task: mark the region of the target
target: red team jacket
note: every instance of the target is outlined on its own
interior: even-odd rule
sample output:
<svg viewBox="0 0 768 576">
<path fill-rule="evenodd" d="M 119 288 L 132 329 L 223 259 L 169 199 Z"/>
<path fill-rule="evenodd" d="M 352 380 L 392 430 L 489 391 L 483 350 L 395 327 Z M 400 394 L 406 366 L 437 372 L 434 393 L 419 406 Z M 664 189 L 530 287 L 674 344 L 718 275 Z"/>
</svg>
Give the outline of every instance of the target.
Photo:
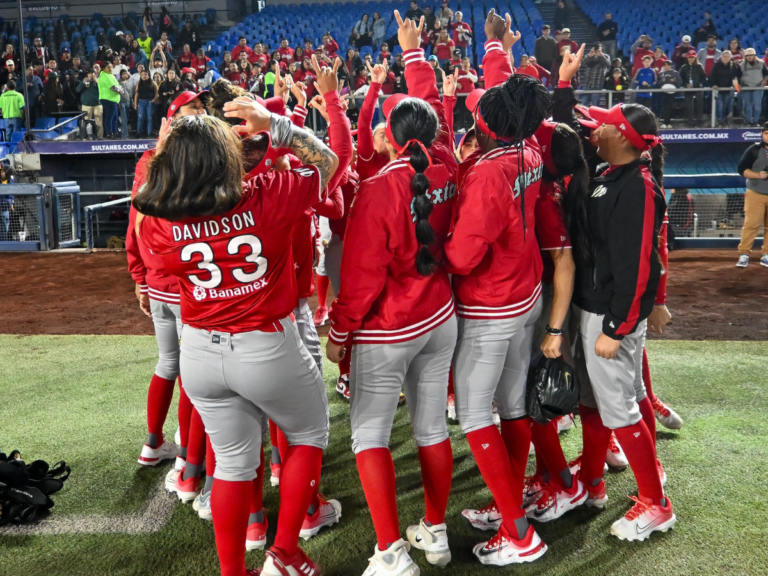
<svg viewBox="0 0 768 576">
<path fill-rule="evenodd" d="M 537 303 L 541 290 L 542 263 L 535 232 L 535 211 L 543 168 L 542 160 L 535 140 L 526 140 L 523 147 L 523 174 L 518 173 L 518 153 L 514 147 L 495 149 L 482 156 L 476 153 L 462 163 L 460 185 L 451 232 L 445 246 L 449 272 L 453 273 L 453 285 L 459 317 L 470 319 L 505 319 L 525 314 Z M 491 40 L 486 43 L 486 53 L 483 62 L 487 87 L 502 84 L 512 72 L 508 54 L 504 53 L 500 40 Z M 525 227 L 524 231 L 521 195 L 525 187 Z"/>
<path fill-rule="evenodd" d="M 129 223 L 126 238 L 126 248 L 129 272 L 134 280 L 140 287 L 141 293 L 146 293 L 152 299 L 171 304 L 180 304 L 179 287 L 178 279 L 166 270 L 161 257 L 151 252 L 145 243 L 135 235 L 136 210 L 131 206 L 129 212 Z M 155 150 L 147 150 L 143 154 L 136 166 L 135 175 L 132 191 L 132 198 L 136 195 L 145 182 L 148 165 L 154 155 Z"/>
<path fill-rule="evenodd" d="M 361 183 L 374 176 L 389 162 L 389 158 L 375 151 L 373 139 L 373 131 L 371 126 L 377 101 L 382 89 L 382 85 L 372 81 L 359 113 L 358 124 L 358 146 L 357 171 Z"/>
<path fill-rule="evenodd" d="M 342 288 L 330 311 L 332 326 L 329 337 L 335 344 L 344 344 L 351 336 L 355 344 L 394 343 L 411 340 L 437 327 L 452 316 L 454 310 L 450 284 L 446 271 L 441 266 L 427 278 L 417 273 L 415 262 L 420 246 L 416 238 L 411 205 L 413 197 L 411 190 L 413 171 L 406 158 L 400 158 L 387 164 L 379 174 L 363 183 L 356 196 L 347 224 L 347 232 L 341 269 Z M 430 181 L 430 197 L 434 206 L 429 220 L 435 232 L 433 251 L 439 262 L 442 258 L 442 245 L 448 232 L 456 186 L 456 163 L 448 136 L 445 115 L 436 86 L 432 69 L 425 61 L 423 49 L 404 52 L 405 72 L 410 95 L 427 101 L 435 110 L 440 118 L 441 134 L 430 149 L 433 165 L 425 172 Z"/>
<path fill-rule="evenodd" d="M 565 192 L 557 181 L 542 180 L 539 196 L 535 209 L 535 232 L 540 251 L 545 252 L 571 248 L 571 243 L 565 222 L 562 206 L 562 198 Z M 542 282 L 546 284 L 553 284 L 554 266 L 552 258 L 542 253 L 542 261 L 543 267 Z"/>
<path fill-rule="evenodd" d="M 198 329 L 238 333 L 263 329 L 288 316 L 296 305 L 298 297 L 291 246 L 291 231 L 297 220 L 312 206 L 323 200 L 320 174 L 315 166 L 280 172 L 270 171 L 243 183 L 243 197 L 236 207 L 223 215 L 172 222 L 152 217 L 145 217 L 140 224 L 140 238 L 155 253 L 161 255 L 166 269 L 180 280 L 181 291 L 181 311 L 184 323 Z"/>
</svg>

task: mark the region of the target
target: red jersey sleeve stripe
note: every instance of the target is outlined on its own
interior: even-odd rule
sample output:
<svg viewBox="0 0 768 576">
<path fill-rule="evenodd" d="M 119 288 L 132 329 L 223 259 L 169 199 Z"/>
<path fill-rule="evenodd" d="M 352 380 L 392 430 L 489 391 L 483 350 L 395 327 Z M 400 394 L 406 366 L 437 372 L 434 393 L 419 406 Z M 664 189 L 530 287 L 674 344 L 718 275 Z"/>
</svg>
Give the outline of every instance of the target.
<svg viewBox="0 0 768 576">
<path fill-rule="evenodd" d="M 639 318 L 642 297 L 645 292 L 651 271 L 650 260 L 652 252 L 654 238 L 655 208 L 655 191 L 653 181 L 647 168 L 643 166 L 641 170 L 644 179 L 645 189 L 645 198 L 643 218 L 643 228 L 639 268 L 636 286 L 632 304 L 626 321 L 620 324 L 616 330 L 616 335 L 625 336 L 633 330 Z"/>
<path fill-rule="evenodd" d="M 417 62 L 422 62 L 426 61 L 424 49 L 417 48 L 419 49 L 413 49 L 403 52 L 403 59 L 406 66 L 412 63 Z"/>
<path fill-rule="evenodd" d="M 502 42 L 499 40 L 494 39 L 486 41 L 485 46 L 486 53 L 495 50 L 504 51 Z"/>
</svg>

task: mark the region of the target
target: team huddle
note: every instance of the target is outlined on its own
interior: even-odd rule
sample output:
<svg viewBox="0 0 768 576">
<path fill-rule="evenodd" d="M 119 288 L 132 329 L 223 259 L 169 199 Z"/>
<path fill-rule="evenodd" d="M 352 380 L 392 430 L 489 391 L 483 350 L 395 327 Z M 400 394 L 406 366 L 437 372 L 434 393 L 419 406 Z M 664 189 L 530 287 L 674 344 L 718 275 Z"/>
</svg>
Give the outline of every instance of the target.
<svg viewBox="0 0 768 576">
<path fill-rule="evenodd" d="M 204 94 L 181 93 L 170 107 L 155 148 L 137 164 L 127 242 L 128 260 L 142 310 L 153 319 L 160 355 L 148 395 L 148 436 L 138 463 L 148 467 L 175 458 L 164 485 L 213 524 L 222 575 L 318 576 L 322 570 L 297 544 L 341 520 L 341 504 L 319 493 L 323 451 L 329 438 L 329 413 L 317 325 L 325 320 L 323 295 L 334 285 L 326 359 L 340 365 L 339 393 L 349 400 L 353 451 L 377 543 L 364 576 L 417 576 L 420 569 L 410 556 L 419 549 L 429 563 L 444 568 L 451 560 L 446 518 L 454 462 L 445 414 L 459 421 L 493 501 L 461 513 L 472 526 L 495 534 L 472 549 L 481 564 L 501 566 L 538 560 L 548 549 L 529 521 L 550 522 L 579 506 L 606 507 L 605 469 L 631 467 L 639 488 L 631 509 L 610 528 L 620 540 L 643 540 L 676 525 L 672 502 L 664 490 L 666 475 L 656 453 L 656 418 L 672 429 L 683 421 L 653 394 L 645 349 L 646 330 L 660 332 L 671 317 L 665 306 L 666 254 L 663 149 L 654 115 L 644 106 L 630 104 L 609 109 L 579 107 L 570 84 L 585 50 L 565 57 L 553 96 L 535 78 L 513 73 L 509 53 L 519 36 L 492 9 L 486 22 L 485 86 L 466 97 L 475 124 L 456 147 L 452 125 L 455 87 L 447 77 L 442 100 L 420 44 L 422 24 L 397 17 L 409 94 L 387 97 L 380 111 L 384 122 L 371 127 L 385 68 L 375 66 L 354 139 L 338 90 L 337 69 L 314 60 L 318 97 L 287 110 L 285 94 L 263 101 L 222 79 Z M 541 356 L 571 365 L 579 383 L 583 453 L 567 463 L 557 433 L 573 423 L 569 415 L 542 424 L 531 418 L 525 402 L 529 368 Z M 410 413 L 425 495 L 424 515 L 402 533 L 397 513 L 396 469 L 388 446 L 395 413 L 404 400 Z M 281 488 L 277 533 L 261 570 L 246 570 L 245 552 L 267 546 L 267 520 L 263 506 L 264 436 L 271 443 L 271 483 Z M 179 378 L 179 430 L 174 444 L 163 439 L 162 428 Z M 329 128 L 326 144 L 303 128 L 308 106 L 317 108 Z M 316 289 L 320 292 L 319 322 L 306 302 Z M 536 474 L 524 476 L 530 448 L 536 449 Z M 330 229 L 320 244 L 320 218 Z M 314 271 L 318 243 L 323 253 Z"/>
</svg>

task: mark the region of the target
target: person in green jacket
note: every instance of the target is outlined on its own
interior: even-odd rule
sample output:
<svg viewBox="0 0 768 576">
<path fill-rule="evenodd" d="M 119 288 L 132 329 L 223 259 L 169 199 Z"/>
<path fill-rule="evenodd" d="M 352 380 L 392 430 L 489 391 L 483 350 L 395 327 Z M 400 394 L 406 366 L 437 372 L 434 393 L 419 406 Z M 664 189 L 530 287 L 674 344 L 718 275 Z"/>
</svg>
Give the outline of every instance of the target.
<svg viewBox="0 0 768 576">
<path fill-rule="evenodd" d="M 96 135 L 98 139 L 102 139 L 104 135 L 103 108 L 100 102 L 99 95 L 99 88 L 94 70 L 90 69 L 87 74 L 86 78 L 79 82 L 76 88 L 76 92 L 80 95 L 81 110 L 86 113 L 86 120 L 95 120 L 96 128 Z"/>
<path fill-rule="evenodd" d="M 0 106 L 6 126 L 6 140 L 10 141 L 13 132 L 21 129 L 25 104 L 23 95 L 16 91 L 16 84 L 13 80 L 9 80 L 7 84 L 7 90 L 0 97 Z"/>
<path fill-rule="evenodd" d="M 274 72 L 274 68 L 276 64 L 275 60 L 270 60 L 269 71 L 265 74 L 264 79 L 264 98 L 270 97 L 274 95 L 274 87 L 276 76 Z"/>
<path fill-rule="evenodd" d="M 103 108 L 104 116 L 104 134 L 107 139 L 111 139 L 119 136 L 118 129 L 118 105 L 120 101 L 120 91 L 123 90 L 118 81 L 112 73 L 112 64 L 107 62 L 99 74 L 98 79 L 99 99 Z"/>
</svg>

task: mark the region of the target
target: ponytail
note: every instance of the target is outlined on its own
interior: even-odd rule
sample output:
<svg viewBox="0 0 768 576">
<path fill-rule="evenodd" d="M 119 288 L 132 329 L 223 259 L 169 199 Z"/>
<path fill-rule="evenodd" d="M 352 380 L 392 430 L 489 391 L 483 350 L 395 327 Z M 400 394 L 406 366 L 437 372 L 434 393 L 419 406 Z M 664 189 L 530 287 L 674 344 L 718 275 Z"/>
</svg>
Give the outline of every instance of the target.
<svg viewBox="0 0 768 576">
<path fill-rule="evenodd" d="M 666 154 L 666 149 L 662 143 L 659 143 L 650 150 L 651 163 L 651 172 L 657 184 L 660 188 L 663 187 L 664 162 L 664 157 Z"/>
<path fill-rule="evenodd" d="M 433 209 L 432 203 L 428 195 L 430 184 L 429 180 L 424 173 L 429 166 L 429 159 L 419 143 L 413 143 L 408 150 L 410 157 L 410 164 L 413 168 L 415 173 L 411 183 L 411 190 L 414 196 L 411 204 L 413 217 L 416 224 L 416 238 L 421 245 L 416 260 L 416 267 L 419 274 L 427 277 L 433 273 L 437 265 L 437 261 L 429 247 L 434 243 L 435 239 L 434 231 L 428 219 Z"/>
<path fill-rule="evenodd" d="M 589 178 L 589 171 L 586 161 L 582 160 L 573 171 L 564 199 L 564 204 L 567 228 L 572 243 L 577 249 L 584 262 L 590 266 L 594 265 L 594 244 L 588 221 L 588 207 L 590 196 L 588 184 Z"/>
</svg>

